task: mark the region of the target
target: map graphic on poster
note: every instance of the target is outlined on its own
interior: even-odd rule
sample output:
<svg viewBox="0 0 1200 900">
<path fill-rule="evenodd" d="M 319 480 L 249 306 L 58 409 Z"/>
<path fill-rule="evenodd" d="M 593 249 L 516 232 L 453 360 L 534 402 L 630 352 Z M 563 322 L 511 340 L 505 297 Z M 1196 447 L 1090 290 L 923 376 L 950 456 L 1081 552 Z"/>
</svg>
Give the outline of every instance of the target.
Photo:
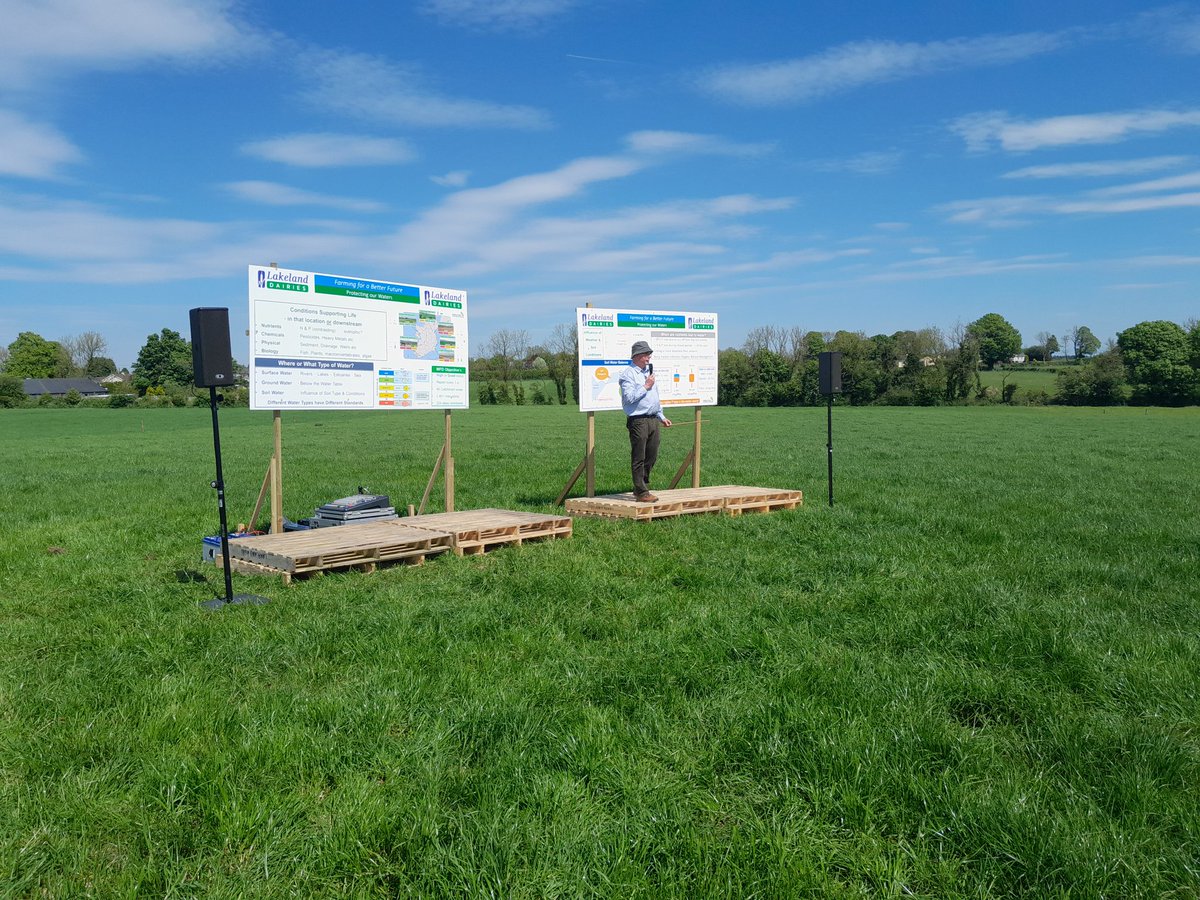
<svg viewBox="0 0 1200 900">
<path fill-rule="evenodd" d="M 467 351 L 467 297 L 464 291 L 260 266 L 249 266 L 250 378 L 250 407 L 256 409 L 467 409 L 469 398 Z"/>
<path fill-rule="evenodd" d="M 663 407 L 717 405 L 718 334 L 716 314 L 689 312 L 643 311 L 589 308 L 576 308 L 576 318 L 580 359 L 579 363 L 580 407 L 582 411 L 622 410 L 618 379 L 622 369 L 630 364 L 630 349 L 637 340 L 646 340 L 653 350 L 652 364 Z"/>
</svg>

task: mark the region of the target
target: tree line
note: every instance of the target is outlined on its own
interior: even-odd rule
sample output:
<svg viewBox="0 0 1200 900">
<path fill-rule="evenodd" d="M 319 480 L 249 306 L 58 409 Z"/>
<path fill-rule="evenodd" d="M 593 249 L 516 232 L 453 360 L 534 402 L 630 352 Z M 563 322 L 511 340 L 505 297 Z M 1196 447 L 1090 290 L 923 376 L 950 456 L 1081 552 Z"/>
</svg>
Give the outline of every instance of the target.
<svg viewBox="0 0 1200 900">
<path fill-rule="evenodd" d="M 795 406 L 824 404 L 819 388 L 819 355 L 828 350 L 842 353 L 842 401 L 852 404 L 919 405 L 983 402 L 1113 405 L 1122 403 L 1174 406 L 1200 404 L 1200 321 L 1192 319 L 1186 327 L 1166 320 L 1144 321 L 1123 331 L 1100 353 L 1101 342 L 1086 325 L 1075 326 L 1062 339 L 1043 331 L 1035 344 L 1023 347 L 1020 332 L 998 313 L 990 313 L 946 333 L 935 327 L 869 336 L 860 331 L 819 332 L 771 325 L 752 328 L 742 346 L 719 351 L 719 404 L 733 406 Z M 575 404 L 579 397 L 577 333 L 573 323 L 558 323 L 544 343 L 533 343 L 525 329 L 499 329 L 470 364 L 479 403 Z M 89 332 L 51 342 L 32 332 L 22 332 L 7 346 L 0 345 L 0 406 L 18 406 L 28 402 L 21 383 L 25 378 L 100 377 L 117 372 L 101 334 Z M 112 405 L 193 405 L 191 344 L 176 331 L 165 328 L 146 337 L 126 384 L 110 386 Z M 1064 346 L 1069 348 L 1056 375 L 1055 393 L 1021 388 L 1005 376 L 998 387 L 981 383 L 981 369 L 1016 371 L 1037 359 L 1043 369 Z M 224 389 L 224 402 L 245 404 L 245 389 Z"/>
<path fill-rule="evenodd" d="M 1174 406 L 1200 404 L 1200 323 L 1193 320 L 1186 329 L 1170 321 L 1145 321 L 1121 332 L 1107 350 L 1099 354 L 1100 342 L 1087 326 L 1078 326 L 1063 337 L 1071 349 L 1057 373 L 1054 396 L 1038 389 L 1021 389 L 1006 373 L 1030 366 L 1030 360 L 1040 360 L 1042 370 L 1059 348 L 1057 336 L 1041 333 L 1038 344 L 1023 348 L 1019 331 L 996 312 L 956 327 L 947 335 L 935 327 L 869 336 L 861 332 L 839 331 L 832 334 L 766 326 L 752 330 L 741 348 L 721 351 L 719 397 L 721 405 L 766 406 L 811 405 L 825 402 L 819 391 L 818 357 L 822 351 L 842 352 L 843 399 L 850 404 L 921 405 L 979 402 L 1032 403 L 1054 402 L 1069 405 L 1113 405 L 1123 403 Z M 980 370 L 1005 370 L 1000 386 L 982 384 Z"/>
<path fill-rule="evenodd" d="M 1020 332 L 999 313 L 990 313 L 946 333 L 935 327 L 869 336 L 859 331 L 820 332 L 769 325 L 752 328 L 742 346 L 719 352 L 719 404 L 734 406 L 795 406 L 824 404 L 819 388 L 819 355 L 828 350 L 842 353 L 842 401 L 855 405 L 933 405 L 980 402 L 1083 405 L 1147 404 L 1158 405 L 1200 405 L 1200 324 L 1193 320 L 1186 328 L 1168 321 L 1145 321 L 1121 332 L 1106 350 L 1089 326 L 1079 324 L 1060 337 L 1047 331 L 1039 333 L 1035 344 L 1023 345 Z M 480 403 L 577 403 L 577 332 L 572 324 L 559 323 L 546 343 L 534 344 L 525 330 L 503 329 L 495 332 L 471 364 Z M 1054 393 L 1009 382 L 1007 373 L 1031 367 L 1043 370 L 1059 362 Z M 982 384 L 981 370 L 1004 370 L 1000 386 Z M 524 385 L 530 380 L 550 380 L 554 395 Z"/>
</svg>

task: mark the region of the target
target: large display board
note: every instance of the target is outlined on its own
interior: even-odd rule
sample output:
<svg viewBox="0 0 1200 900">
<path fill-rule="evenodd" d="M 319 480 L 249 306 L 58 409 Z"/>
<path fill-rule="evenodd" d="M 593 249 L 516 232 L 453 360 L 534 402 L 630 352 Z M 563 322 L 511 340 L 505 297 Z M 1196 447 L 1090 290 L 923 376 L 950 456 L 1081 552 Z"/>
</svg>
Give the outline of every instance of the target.
<svg viewBox="0 0 1200 900">
<path fill-rule="evenodd" d="M 260 266 L 249 266 L 250 407 L 256 409 L 466 409 L 469 402 L 468 365 L 467 295 L 464 291 Z"/>
<path fill-rule="evenodd" d="M 622 408 L 618 378 L 622 369 L 630 364 L 630 349 L 637 340 L 646 340 L 653 350 L 652 362 L 663 407 L 716 405 L 718 392 L 718 316 L 708 313 L 579 308 L 576 312 L 579 353 L 578 381 L 581 411 L 618 410 Z"/>
</svg>

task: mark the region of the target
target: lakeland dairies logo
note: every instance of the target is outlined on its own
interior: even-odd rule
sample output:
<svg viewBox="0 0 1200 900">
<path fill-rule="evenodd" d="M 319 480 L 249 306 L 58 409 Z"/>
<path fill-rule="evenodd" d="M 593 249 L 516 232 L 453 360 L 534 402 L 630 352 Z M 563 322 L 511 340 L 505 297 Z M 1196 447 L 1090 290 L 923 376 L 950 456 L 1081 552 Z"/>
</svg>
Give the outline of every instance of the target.
<svg viewBox="0 0 1200 900">
<path fill-rule="evenodd" d="M 687 328 L 693 328 L 710 329 L 714 327 L 716 322 L 716 315 L 687 315 Z"/>
<path fill-rule="evenodd" d="M 441 300 L 460 304 L 464 303 L 466 298 L 464 293 L 450 290 L 434 289 L 425 289 L 423 295 L 425 301 Z"/>
<path fill-rule="evenodd" d="M 614 327 L 615 323 L 615 317 L 613 313 L 602 313 L 582 312 L 581 319 L 583 325 L 589 327 Z"/>
<path fill-rule="evenodd" d="M 306 292 L 309 291 L 310 273 L 298 273 L 275 269 L 269 270 L 259 269 L 257 275 L 259 288 Z"/>
</svg>

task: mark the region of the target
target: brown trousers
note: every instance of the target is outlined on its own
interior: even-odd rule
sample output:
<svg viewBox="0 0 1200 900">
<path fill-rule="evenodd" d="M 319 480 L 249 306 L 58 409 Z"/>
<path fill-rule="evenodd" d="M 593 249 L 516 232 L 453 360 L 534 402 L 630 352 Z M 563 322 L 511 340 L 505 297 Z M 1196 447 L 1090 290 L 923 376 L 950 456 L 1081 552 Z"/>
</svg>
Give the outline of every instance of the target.
<svg viewBox="0 0 1200 900">
<path fill-rule="evenodd" d="M 631 447 L 631 470 L 634 494 L 648 493 L 649 488 L 651 471 L 656 461 L 660 442 L 660 420 L 656 417 L 628 417 L 627 424 Z"/>
</svg>

